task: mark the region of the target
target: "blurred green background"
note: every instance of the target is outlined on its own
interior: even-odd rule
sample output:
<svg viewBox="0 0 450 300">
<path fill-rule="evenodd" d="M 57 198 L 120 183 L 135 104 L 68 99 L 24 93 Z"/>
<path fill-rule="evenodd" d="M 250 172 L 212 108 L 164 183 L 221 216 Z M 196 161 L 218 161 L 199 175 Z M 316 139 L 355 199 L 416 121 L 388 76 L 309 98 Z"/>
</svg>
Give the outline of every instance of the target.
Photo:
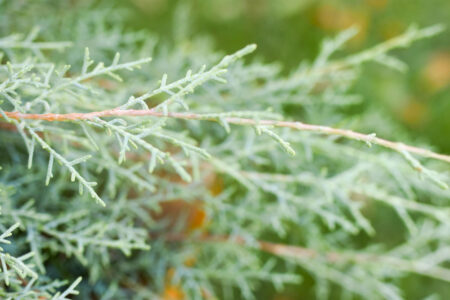
<svg viewBox="0 0 450 300">
<path fill-rule="evenodd" d="M 421 27 L 438 23 L 445 24 L 449 29 L 450 21 L 450 0 L 349 0 L 329 1 L 295 0 L 132 0 L 115 3 L 133 11 L 128 25 L 138 28 L 146 28 L 157 33 L 160 39 L 171 42 L 177 39 L 177 35 L 196 37 L 200 35 L 211 38 L 216 49 L 231 52 L 249 43 L 258 43 L 257 55 L 266 62 L 280 62 L 285 73 L 298 67 L 301 62 L 313 60 L 318 51 L 321 40 L 351 26 L 357 26 L 360 31 L 347 47 L 346 52 L 355 52 L 398 35 L 413 23 Z M 434 145 L 438 151 L 450 153 L 450 37 L 448 28 L 442 35 L 429 40 L 420 42 L 407 49 L 396 51 L 396 55 L 408 64 L 409 70 L 403 73 L 372 64 L 364 67 L 361 75 L 354 88 L 354 92 L 362 95 L 365 105 L 375 105 L 389 117 L 397 120 L 409 130 L 414 138 Z"/>
</svg>

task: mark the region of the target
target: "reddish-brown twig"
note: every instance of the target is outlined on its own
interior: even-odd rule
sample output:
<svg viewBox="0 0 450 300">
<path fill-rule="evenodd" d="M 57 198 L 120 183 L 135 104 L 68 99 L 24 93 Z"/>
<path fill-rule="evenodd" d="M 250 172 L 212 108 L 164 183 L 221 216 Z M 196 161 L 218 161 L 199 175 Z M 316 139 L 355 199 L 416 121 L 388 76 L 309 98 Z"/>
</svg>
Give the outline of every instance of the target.
<svg viewBox="0 0 450 300">
<path fill-rule="evenodd" d="M 316 250 L 302 247 L 264 241 L 258 241 L 247 244 L 243 238 L 238 236 L 232 237 L 225 235 L 215 235 L 205 234 L 197 236 L 189 236 L 182 234 L 168 234 L 163 237 L 166 241 L 175 242 L 191 241 L 196 242 L 223 243 L 228 242 L 243 246 L 247 245 L 255 246 L 258 250 L 278 256 L 299 261 L 307 261 L 313 259 L 321 259 L 329 263 L 335 263 L 339 262 L 344 263 L 356 263 L 381 264 L 386 265 L 404 272 L 408 272 L 422 275 L 450 282 L 450 270 L 446 268 L 436 265 L 430 265 L 424 262 L 418 261 L 414 262 L 391 256 L 380 255 L 365 253 L 343 252 L 326 252 L 322 253 Z"/>
<path fill-rule="evenodd" d="M 220 121 L 238 125 L 285 127 L 301 131 L 308 131 L 331 135 L 341 136 L 346 138 L 365 142 L 369 144 L 374 144 L 388 148 L 399 152 L 406 151 L 418 155 L 445 161 L 450 163 L 450 156 L 433 152 L 429 150 L 408 145 L 379 138 L 371 134 L 364 134 L 349 130 L 334 128 L 326 126 L 310 124 L 306 124 L 301 122 L 270 120 L 258 120 L 246 118 L 226 117 Z M 7 117 L 18 120 L 23 119 L 28 119 L 48 121 L 66 121 L 89 120 L 101 117 L 141 117 L 145 116 L 158 117 L 165 117 L 189 120 L 199 120 L 218 121 L 218 118 L 211 116 L 193 113 L 179 113 L 175 112 L 166 114 L 153 110 L 121 110 L 116 108 L 108 110 L 94 112 L 82 113 L 52 114 L 53 113 L 41 114 L 31 114 L 16 112 L 4 112 Z"/>
</svg>

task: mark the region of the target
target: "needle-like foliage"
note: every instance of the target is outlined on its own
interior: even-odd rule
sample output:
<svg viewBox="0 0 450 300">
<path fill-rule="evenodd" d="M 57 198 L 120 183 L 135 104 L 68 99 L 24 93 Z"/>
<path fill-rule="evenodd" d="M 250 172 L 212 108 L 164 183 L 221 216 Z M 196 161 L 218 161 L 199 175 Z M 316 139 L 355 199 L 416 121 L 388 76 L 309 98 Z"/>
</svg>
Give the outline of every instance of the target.
<svg viewBox="0 0 450 300">
<path fill-rule="evenodd" d="M 440 25 L 420 29 L 412 26 L 404 34 L 353 55 L 343 57 L 335 54 L 357 33 L 353 27 L 324 42 L 314 62 L 302 64 L 289 75 L 283 75 L 277 66 L 244 60 L 257 49 L 253 44 L 221 58 L 202 39 L 178 46 L 155 45 L 155 39 L 144 32 L 126 31 L 103 9 L 82 10 L 83 20 L 74 11 L 63 18 L 45 20 L 48 32 L 39 32 L 30 16 L 31 33 L 21 36 L 7 30 L 20 25 L 9 14 L 21 5 L 0 1 L 3 36 L 0 40 L 0 224 L 2 228 L 0 255 L 1 269 L 0 296 L 9 299 L 70 299 L 80 291 L 82 299 L 170 299 L 167 295 L 190 299 L 252 299 L 265 281 L 280 291 L 302 283 L 302 278 L 313 278 L 316 298 L 357 297 L 364 299 L 403 299 L 402 280 L 408 276 L 424 276 L 440 282 L 450 282 L 450 220 L 448 168 L 450 157 L 410 143 L 406 134 L 387 133 L 396 125 L 378 112 L 363 113 L 356 122 L 341 111 L 364 101 L 350 91 L 364 63 L 372 62 L 403 71 L 407 66 L 390 52 L 442 32 Z M 64 291 L 62 279 L 73 283 Z M 53 8 L 42 5 L 44 11 L 51 12 Z"/>
</svg>

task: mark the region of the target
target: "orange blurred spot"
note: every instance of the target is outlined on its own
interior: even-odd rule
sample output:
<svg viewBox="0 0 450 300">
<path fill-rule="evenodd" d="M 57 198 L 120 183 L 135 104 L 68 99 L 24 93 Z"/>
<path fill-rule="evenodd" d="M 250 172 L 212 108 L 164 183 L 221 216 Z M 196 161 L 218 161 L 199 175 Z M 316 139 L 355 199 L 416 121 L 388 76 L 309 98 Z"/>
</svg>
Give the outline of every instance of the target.
<svg viewBox="0 0 450 300">
<path fill-rule="evenodd" d="M 328 4 L 318 6 L 315 15 L 315 20 L 318 26 L 322 29 L 335 32 L 343 30 L 348 28 L 352 26 L 356 26 L 359 30 L 358 34 L 349 42 L 355 46 L 361 44 L 365 40 L 369 23 L 369 17 L 368 13 L 362 10 L 358 10 L 349 8 L 341 8 L 334 5 Z"/>
<path fill-rule="evenodd" d="M 162 299 L 167 300 L 180 300 L 184 299 L 184 293 L 181 288 L 177 285 L 171 284 L 170 282 L 175 274 L 175 269 L 172 267 L 167 270 L 165 281 L 167 281 L 166 282 L 163 294 Z"/>
<path fill-rule="evenodd" d="M 449 86 L 450 82 L 450 51 L 440 51 L 433 54 L 429 60 L 423 72 L 423 76 L 429 88 L 434 92 L 435 92 Z"/>
<path fill-rule="evenodd" d="M 182 199 L 175 199 L 161 202 L 160 205 L 161 210 L 157 212 L 151 212 L 152 217 L 157 221 L 163 219 L 169 223 L 167 227 L 170 231 L 180 220 L 185 220 L 185 223 L 183 227 L 183 233 L 188 233 L 205 227 L 208 222 L 208 217 L 202 200 L 201 199 L 189 202 Z M 221 193 L 224 188 L 223 178 L 212 170 L 209 170 L 205 168 L 202 183 L 209 191 L 211 195 L 215 196 Z M 173 182 L 185 184 L 176 174 L 161 171 L 157 174 Z"/>
<path fill-rule="evenodd" d="M 189 202 L 182 200 L 176 200 L 167 201 L 160 203 L 161 210 L 157 213 L 153 213 L 154 219 L 158 220 L 165 219 L 168 223 L 168 229 L 172 228 L 176 225 L 179 220 L 186 220 L 186 225 L 182 228 L 186 228 L 185 232 L 190 232 L 201 228 L 205 226 L 207 220 L 207 216 L 204 210 L 203 205 L 201 201 Z"/>
<path fill-rule="evenodd" d="M 179 286 L 175 285 L 168 285 L 167 287 L 166 285 L 163 295 L 163 299 L 166 300 L 181 300 L 185 299 L 185 297 L 184 293 Z"/>
<path fill-rule="evenodd" d="M 191 231 L 202 228 L 205 224 L 207 218 L 206 213 L 200 205 L 199 205 L 192 210 L 189 219 L 189 230 Z"/>
<path fill-rule="evenodd" d="M 428 107 L 423 103 L 416 100 L 410 100 L 404 108 L 401 113 L 401 117 L 404 122 L 411 126 L 416 126 L 423 122 L 425 118 Z"/>
</svg>

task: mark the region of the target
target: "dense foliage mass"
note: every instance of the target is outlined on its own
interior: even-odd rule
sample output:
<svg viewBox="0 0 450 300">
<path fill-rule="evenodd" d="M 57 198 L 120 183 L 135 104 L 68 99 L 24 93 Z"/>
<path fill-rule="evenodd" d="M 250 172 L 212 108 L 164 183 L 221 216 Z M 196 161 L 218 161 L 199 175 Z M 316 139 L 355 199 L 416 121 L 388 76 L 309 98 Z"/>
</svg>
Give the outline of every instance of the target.
<svg viewBox="0 0 450 300">
<path fill-rule="evenodd" d="M 227 56 L 214 50 L 207 38 L 188 38 L 183 26 L 189 20 L 182 7 L 176 11 L 174 43 L 164 42 L 145 30 L 138 31 L 125 27 L 126 11 L 95 5 L 79 5 L 66 1 L 0 1 L 0 223 L 0 297 L 7 299 L 71 299 L 78 294 L 81 299 L 248 299 L 277 296 L 320 298 L 401 299 L 416 296 L 444 297 L 450 293 L 450 260 L 449 156 L 410 145 L 412 140 L 399 126 L 374 107 L 352 116 L 353 107 L 364 100 L 350 90 L 367 62 L 402 71 L 407 65 L 389 52 L 424 42 L 445 30 L 439 25 L 419 29 L 413 26 L 385 42 L 344 57 L 337 52 L 358 33 L 351 27 L 324 41 L 314 61 L 302 63 L 286 76 L 278 65 L 247 58 L 257 49 L 251 44 Z"/>
</svg>

